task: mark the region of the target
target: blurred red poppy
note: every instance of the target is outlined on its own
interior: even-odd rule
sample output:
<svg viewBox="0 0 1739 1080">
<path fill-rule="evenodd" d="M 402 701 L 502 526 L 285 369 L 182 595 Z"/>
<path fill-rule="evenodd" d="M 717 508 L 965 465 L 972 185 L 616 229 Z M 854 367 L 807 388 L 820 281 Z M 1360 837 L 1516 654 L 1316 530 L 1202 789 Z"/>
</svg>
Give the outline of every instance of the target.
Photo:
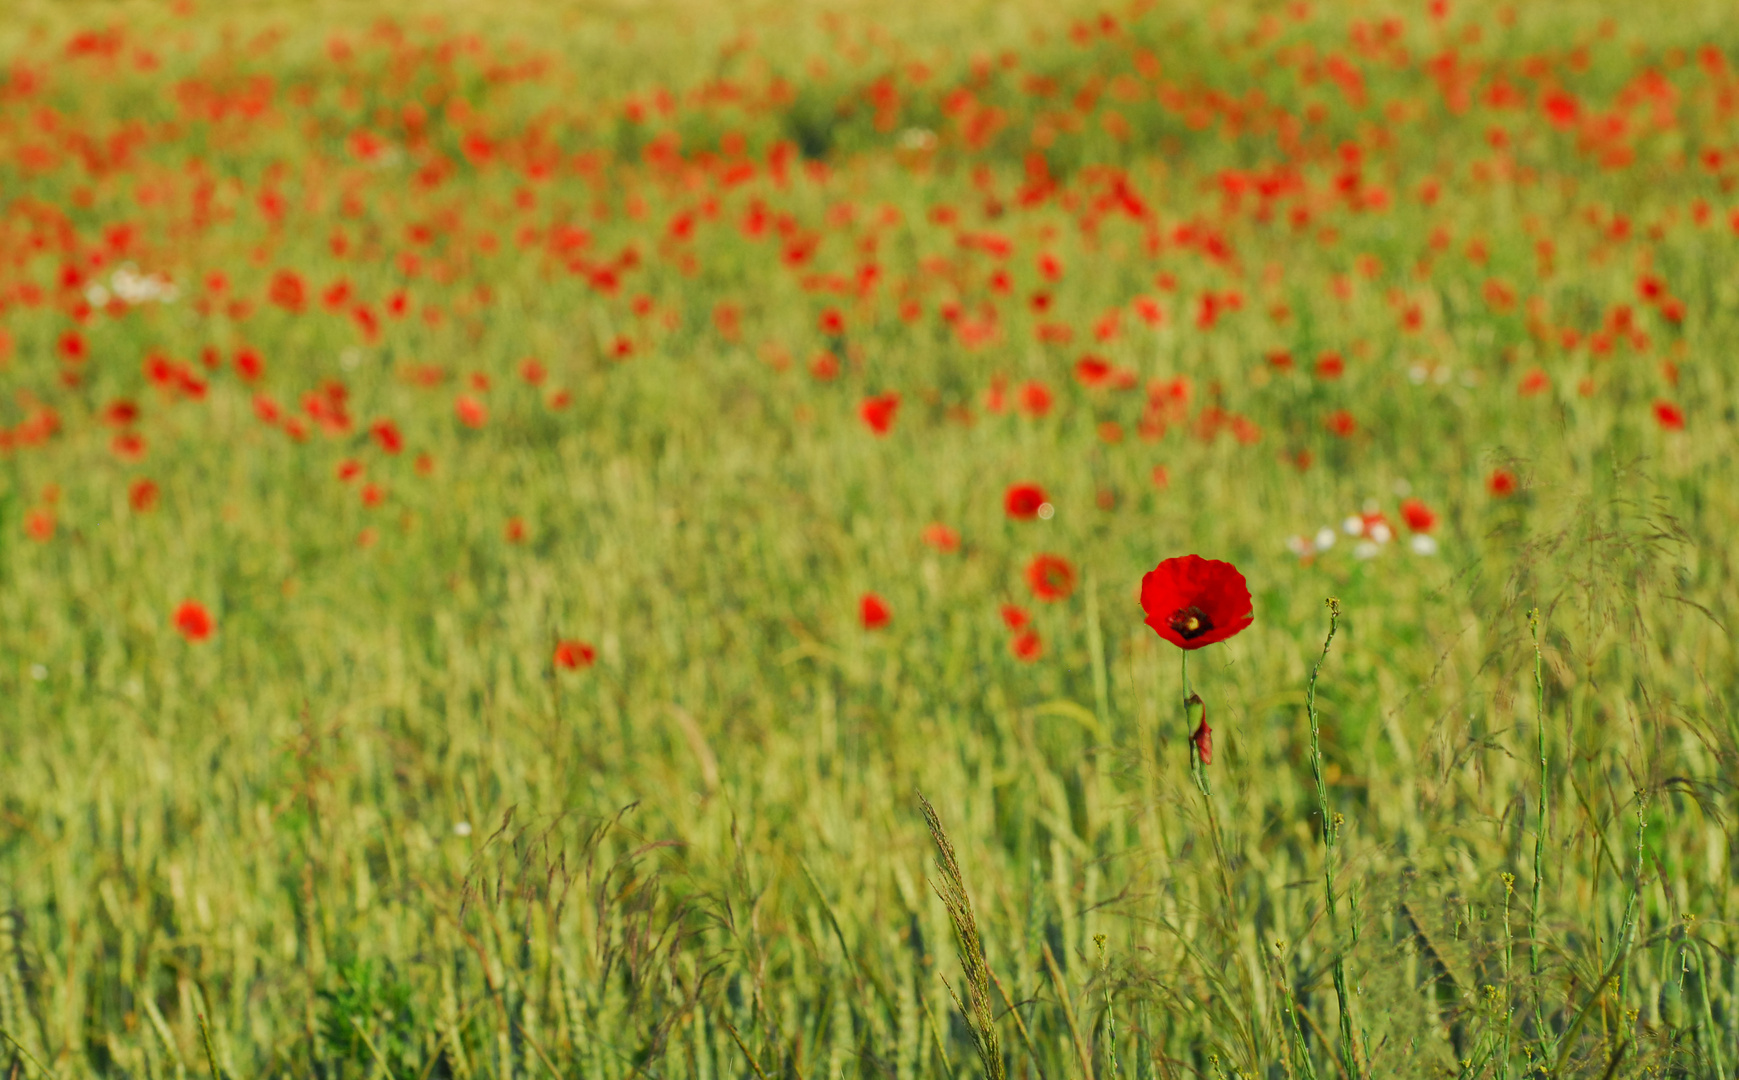
<svg viewBox="0 0 1739 1080">
<path fill-rule="evenodd" d="M 197 601 L 187 600 L 176 609 L 173 619 L 174 626 L 188 641 L 196 643 L 206 641 L 215 630 L 215 621 L 207 609 Z"/>
<path fill-rule="evenodd" d="M 475 429 L 483 427 L 487 420 L 487 409 L 481 402 L 469 396 L 463 395 L 457 398 L 455 405 L 457 415 L 460 421 L 467 426 Z"/>
<path fill-rule="evenodd" d="M 1005 625 L 1012 630 L 1020 630 L 1026 627 L 1030 620 L 1029 614 L 1021 607 L 1012 604 L 1002 606 L 1000 610 L 1001 617 Z"/>
<path fill-rule="evenodd" d="M 56 527 L 55 517 L 53 511 L 39 506 L 27 512 L 24 517 L 24 526 L 27 536 L 36 542 L 44 543 L 53 538 Z"/>
<path fill-rule="evenodd" d="M 372 435 L 379 446 L 386 454 L 396 455 L 403 449 L 403 436 L 394 421 L 384 419 L 375 422 L 370 429 Z"/>
<path fill-rule="evenodd" d="M 1010 641 L 1010 649 L 1014 656 L 1023 662 L 1031 663 L 1039 659 L 1043 652 L 1042 642 L 1038 634 L 1030 629 L 1016 634 Z"/>
<path fill-rule="evenodd" d="M 130 425 L 139 419 L 140 411 L 136 403 L 128 400 L 116 400 L 104 408 L 102 416 L 105 422 L 113 426 L 122 427 Z"/>
<path fill-rule="evenodd" d="M 960 547 L 960 537 L 957 531 L 941 523 L 932 523 L 924 529 L 922 536 L 923 542 L 938 551 L 947 554 L 955 553 Z"/>
<path fill-rule="evenodd" d="M 235 353 L 233 361 L 237 373 L 244 381 L 253 382 L 259 379 L 264 373 L 264 359 L 258 351 L 249 347 L 243 347 Z"/>
<path fill-rule="evenodd" d="M 1487 479 L 1487 488 L 1491 495 L 1500 498 L 1505 498 L 1515 494 L 1518 487 L 1518 481 L 1514 474 L 1506 469 L 1500 468 L 1494 470 Z"/>
<path fill-rule="evenodd" d="M 268 299 L 276 305 L 290 312 L 299 312 L 305 303 L 306 289 L 302 278 L 292 271 L 280 270 L 273 277 L 268 288 Z"/>
<path fill-rule="evenodd" d="M 1416 498 L 1411 498 L 1402 502 L 1400 509 L 1402 517 L 1413 532 L 1420 533 L 1429 533 L 1434 527 L 1437 521 L 1437 516 L 1423 501 Z"/>
<path fill-rule="evenodd" d="M 900 403 L 900 396 L 895 391 L 867 398 L 861 403 L 859 411 L 861 419 L 868 425 L 873 433 L 879 436 L 884 435 L 890 430 Z"/>
<path fill-rule="evenodd" d="M 1059 556 L 1047 553 L 1036 556 L 1028 565 L 1026 572 L 1027 581 L 1036 599 L 1047 602 L 1061 601 L 1071 595 L 1075 584 L 1075 572 L 1071 564 Z"/>
<path fill-rule="evenodd" d="M 1050 412 L 1053 400 L 1051 392 L 1042 382 L 1030 381 L 1021 386 L 1019 390 L 1019 403 L 1021 410 L 1033 419 L 1043 418 Z"/>
<path fill-rule="evenodd" d="M 1663 430 L 1676 431 L 1683 430 L 1685 425 L 1685 418 L 1682 410 L 1677 404 L 1662 400 L 1654 402 L 1653 413 L 1658 424 Z"/>
<path fill-rule="evenodd" d="M 155 482 L 148 479 L 139 479 L 132 484 L 129 490 L 129 503 L 135 512 L 147 512 L 153 509 L 159 497 L 159 489 Z"/>
<path fill-rule="evenodd" d="M 590 666 L 594 663 L 596 656 L 595 648 L 589 643 L 575 640 L 562 640 L 555 648 L 552 661 L 556 667 L 569 670 L 575 670 Z"/>
<path fill-rule="evenodd" d="M 1183 649 L 1192 650 L 1233 637 L 1253 621 L 1251 598 L 1244 577 L 1230 562 L 1204 559 L 1194 554 L 1165 560 L 1142 578 L 1141 604 L 1147 616 L 1144 621 L 1163 638 Z"/>
<path fill-rule="evenodd" d="M 860 601 L 860 620 L 864 628 L 870 630 L 878 630 L 885 627 L 891 620 L 891 610 L 883 599 L 874 593 L 865 593 Z"/>
<path fill-rule="evenodd" d="M 1035 518 L 1046 501 L 1045 491 L 1036 484 L 1025 483 L 1011 486 L 1005 493 L 1005 511 L 1009 517 L 1019 520 L 1030 520 Z"/>
</svg>

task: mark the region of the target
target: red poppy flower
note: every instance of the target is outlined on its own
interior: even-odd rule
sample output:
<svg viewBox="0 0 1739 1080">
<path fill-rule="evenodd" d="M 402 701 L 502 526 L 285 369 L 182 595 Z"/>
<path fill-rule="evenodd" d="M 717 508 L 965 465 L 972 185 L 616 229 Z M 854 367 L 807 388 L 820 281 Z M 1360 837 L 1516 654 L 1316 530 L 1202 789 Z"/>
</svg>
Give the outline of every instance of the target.
<svg viewBox="0 0 1739 1080">
<path fill-rule="evenodd" d="M 942 553 L 951 554 L 957 551 L 960 545 L 960 537 L 957 531 L 941 523 L 933 523 L 924 529 L 922 537 L 924 543 Z"/>
<path fill-rule="evenodd" d="M 1075 366 L 1075 378 L 1084 386 L 1091 388 L 1102 386 L 1110 381 L 1113 369 L 1109 362 L 1097 356 L 1089 355 L 1079 360 Z"/>
<path fill-rule="evenodd" d="M 106 406 L 103 412 L 103 418 L 105 422 L 113 426 L 124 427 L 131 425 L 139 419 L 140 411 L 136 403 L 125 399 L 115 401 Z"/>
<path fill-rule="evenodd" d="M 1036 484 L 1025 483 L 1011 486 L 1005 493 L 1005 511 L 1009 517 L 1019 520 L 1030 520 L 1036 517 L 1040 509 L 1047 502 L 1045 492 Z"/>
<path fill-rule="evenodd" d="M 280 270 L 273 276 L 268 289 L 268 299 L 276 305 L 290 312 L 299 312 L 303 307 L 306 292 L 305 285 L 301 277 L 292 271 Z"/>
<path fill-rule="evenodd" d="M 900 396 L 896 391 L 867 398 L 861 403 L 859 411 L 861 418 L 874 434 L 879 436 L 887 434 L 891 427 L 900 403 Z"/>
<path fill-rule="evenodd" d="M 236 352 L 233 361 L 236 371 L 244 381 L 253 382 L 259 379 L 264 373 L 264 359 L 258 351 L 250 347 L 244 347 Z"/>
<path fill-rule="evenodd" d="M 820 381 L 831 381 L 840 374 L 840 360 L 831 352 L 823 351 L 816 356 L 809 365 L 809 371 L 814 378 Z"/>
<path fill-rule="evenodd" d="M 472 397 L 463 395 L 457 398 L 455 405 L 457 415 L 460 421 L 467 426 L 475 429 L 483 427 L 487 420 L 487 411 L 483 403 Z"/>
<path fill-rule="evenodd" d="M 1673 403 L 1663 400 L 1654 402 L 1653 411 L 1656 421 L 1663 430 L 1676 431 L 1683 430 L 1685 425 L 1684 413 L 1680 407 Z"/>
<path fill-rule="evenodd" d="M 1493 471 L 1488 478 L 1487 483 L 1488 492 L 1495 497 L 1505 498 L 1515 494 L 1518 487 L 1518 481 L 1514 474 L 1506 469 L 1499 468 Z"/>
<path fill-rule="evenodd" d="M 148 479 L 139 479 L 132 484 L 129 490 L 129 503 L 135 512 L 147 512 L 154 508 L 159 496 L 159 488 L 154 482 Z"/>
<path fill-rule="evenodd" d="M 371 427 L 370 431 L 376 442 L 385 453 L 395 455 L 403 449 L 403 438 L 401 432 L 393 421 L 384 419 L 375 422 Z"/>
<path fill-rule="evenodd" d="M 573 640 L 565 640 L 558 643 L 554 651 L 552 662 L 556 667 L 571 670 L 575 670 L 593 665 L 596 655 L 595 648 L 589 643 Z"/>
<path fill-rule="evenodd" d="M 1026 630 L 1015 635 L 1010 641 L 1010 649 L 1014 656 L 1023 662 L 1030 663 L 1039 659 L 1043 652 L 1042 642 L 1038 634 L 1030 630 Z"/>
<path fill-rule="evenodd" d="M 860 602 L 860 620 L 864 628 L 870 630 L 878 630 L 886 626 L 891 620 L 891 611 L 884 600 L 874 593 L 865 593 Z"/>
<path fill-rule="evenodd" d="M 506 522 L 504 529 L 504 536 L 507 542 L 516 544 L 524 541 L 527 531 L 523 518 L 513 517 Z"/>
<path fill-rule="evenodd" d="M 1163 638 L 1183 649 L 1192 650 L 1232 637 L 1253 622 L 1251 598 L 1244 577 L 1231 563 L 1204 559 L 1194 554 L 1165 560 L 1142 578 L 1141 604 L 1147 616 L 1144 621 Z"/>
<path fill-rule="evenodd" d="M 1331 434 L 1341 438 L 1347 438 L 1353 435 L 1357 430 L 1357 423 L 1354 417 L 1346 410 L 1342 409 L 1333 411 L 1325 420 L 1325 427 Z"/>
<path fill-rule="evenodd" d="M 1036 599 L 1046 602 L 1060 601 L 1071 595 L 1075 584 L 1075 572 L 1071 564 L 1059 556 L 1047 553 L 1036 556 L 1028 565 L 1026 572 L 1027 581 Z"/>
<path fill-rule="evenodd" d="M 176 609 L 173 619 L 174 626 L 188 641 L 196 643 L 208 640 L 215 628 L 215 622 L 208 610 L 197 601 L 187 600 Z"/>
<path fill-rule="evenodd" d="M 37 507 L 25 513 L 24 522 L 25 531 L 29 538 L 39 543 L 45 543 L 53 537 L 56 527 L 55 517 L 52 511 L 46 508 Z"/>
<path fill-rule="evenodd" d="M 124 432 L 115 436 L 111 444 L 111 449 L 116 456 L 124 461 L 137 462 L 143 458 L 146 448 L 146 443 L 142 436 L 132 432 Z"/>
<path fill-rule="evenodd" d="M 1048 415 L 1052 406 L 1053 398 L 1050 389 L 1039 381 L 1029 381 L 1019 388 L 1019 403 L 1021 410 L 1034 420 Z"/>
<path fill-rule="evenodd" d="M 1021 607 L 1012 604 L 1002 606 L 1000 610 L 1001 617 L 1005 625 L 1012 630 L 1020 630 L 1026 627 L 1030 620 L 1029 614 Z"/>
<path fill-rule="evenodd" d="M 1401 515 L 1410 529 L 1417 533 L 1429 533 L 1436 525 L 1437 515 L 1421 500 L 1412 498 L 1403 501 L 1400 507 Z"/>
</svg>

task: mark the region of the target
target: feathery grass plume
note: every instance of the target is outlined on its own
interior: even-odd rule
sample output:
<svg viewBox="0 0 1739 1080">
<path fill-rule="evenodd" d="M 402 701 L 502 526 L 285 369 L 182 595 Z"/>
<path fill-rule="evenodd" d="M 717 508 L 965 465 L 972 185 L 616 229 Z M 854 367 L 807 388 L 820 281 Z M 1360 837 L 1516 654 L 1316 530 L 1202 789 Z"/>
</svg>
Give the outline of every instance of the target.
<svg viewBox="0 0 1739 1080">
<path fill-rule="evenodd" d="M 983 949 L 977 923 L 953 847 L 932 804 L 920 792 L 919 799 L 929 832 L 937 850 L 936 861 L 939 879 L 932 881 L 932 886 L 943 902 L 955 933 L 957 949 L 965 974 L 966 999 L 963 1003 L 951 985 L 944 981 L 967 1021 L 975 1048 L 990 1080 L 1003 1080 L 1006 1075 L 995 1024 L 991 971 Z"/>
<path fill-rule="evenodd" d="M 1339 814 L 1330 816 L 1320 743 L 1320 721 L 1316 703 L 1316 688 L 1319 675 L 1337 631 L 1340 614 L 1339 599 L 1330 597 L 1326 601 L 1330 617 L 1330 626 L 1319 657 L 1312 670 L 1307 689 L 1307 711 L 1310 727 L 1311 757 L 1325 846 L 1324 867 L 1324 891 L 1331 932 L 1338 933 L 1338 908 L 1335 886 L 1335 856 L 1341 819 Z M 1333 946 L 1333 980 L 1338 1004 L 1341 1038 L 1340 1052 L 1341 1064 L 1348 1077 L 1356 1078 L 1363 1075 L 1356 1060 L 1350 997 L 1346 984 L 1344 955 L 1337 940 Z"/>
</svg>

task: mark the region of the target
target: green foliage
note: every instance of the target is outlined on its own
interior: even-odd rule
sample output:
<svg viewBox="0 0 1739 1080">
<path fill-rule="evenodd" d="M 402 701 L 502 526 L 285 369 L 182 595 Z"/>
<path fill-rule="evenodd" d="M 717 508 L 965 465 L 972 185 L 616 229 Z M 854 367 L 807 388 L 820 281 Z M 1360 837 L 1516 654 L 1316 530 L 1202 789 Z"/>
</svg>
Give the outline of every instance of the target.
<svg viewBox="0 0 1739 1080">
<path fill-rule="evenodd" d="M 0 180 L 8 231 L 0 482 L 0 1071 L 11 1076 L 423 1078 L 1026 1077 L 1730 1077 L 1739 1056 L 1735 496 L 1739 479 L 1733 178 L 1696 155 L 1730 147 L 1730 105 L 1697 68 L 1699 45 L 1739 57 L 1730 13 L 1711 2 L 1650 22 L 1616 4 L 1460 5 L 1441 27 L 1414 5 L 1170 5 L 1120 12 L 899 2 L 832 12 L 679 4 L 680 34 L 620 11 L 529 2 L 394 21 L 341 4 L 169 13 L 32 5 L 0 27 L 5 85 L 48 71 L 37 97 L 0 100 Z M 1189 677 L 1215 733 L 1211 772 L 1191 778 L 1175 653 L 1142 624 L 1135 583 L 1159 558 L 1192 550 L 1238 562 L 1256 595 L 1253 627 L 1194 656 Z M 139 266 L 172 276 L 180 301 L 72 319 L 59 222 L 79 236 L 136 221 Z M 1340 523 L 1373 499 L 1394 529 L 1403 488 L 1435 509 L 1437 553 L 1356 555 Z M 1603 164 L 1590 131 L 1553 128 L 1536 99 L 1560 81 L 1626 121 L 1636 165 Z M 371 339 L 321 293 L 340 277 L 369 305 L 406 288 L 409 312 Z M 337 381 L 352 423 L 293 435 L 259 420 L 257 394 L 299 419 Z M 202 117 L 181 102 L 269 77 L 272 105 L 254 117 Z M 1072 597 L 1035 602 L 1023 570 L 1038 552 L 1063 553 L 1079 572 Z M 65 58 L 72 20 L 133 28 L 115 62 Z M 144 460 L 119 457 L 105 406 L 139 400 Z M 1055 516 L 1011 522 L 1000 493 L 1017 480 L 1043 484 Z M 996 338 L 973 346 L 937 310 L 1001 305 Z M 1044 652 L 1031 664 L 1011 653 L 1000 607 L 1024 604 Z M 206 382 L 197 400 L 140 372 L 158 351 Z M 903 395 L 893 431 L 872 437 L 856 406 L 890 389 Z M 183 641 L 169 615 L 187 597 L 212 609 L 214 637 Z M 1637 299 L 1639 274 L 1657 273 L 1689 310 L 1681 322 Z M 262 299 L 279 267 L 307 274 L 307 312 Z M 1131 389 L 1077 385 L 1086 352 L 1131 375 Z M 211 270 L 255 310 L 193 307 Z M 151 135 L 124 169 L 81 160 L 124 143 L 128 124 Z M 1324 597 L 1342 603 L 1334 652 L 1315 681 Z M 760 173 L 728 185 L 714 172 L 737 137 Z M 1331 54 L 1360 68 L 1363 100 L 1324 79 Z M 1028 379 L 1056 392 L 1040 418 L 1014 404 Z M 403 453 L 383 451 L 367 430 L 378 417 L 401 425 Z M 1471 83 L 1465 111 L 1444 94 L 1443 56 Z M 1522 106 L 1484 104 L 1498 76 L 1527 86 Z M 1678 88 L 1660 127 L 1642 72 Z M 1201 298 L 1235 292 L 1239 308 L 1202 327 Z M 257 384 L 231 370 L 242 344 L 267 356 Z M 894 612 L 879 632 L 856 617 L 869 590 Z M 591 667 L 551 663 L 570 638 L 596 648 Z M 1303 194 L 1241 196 L 1290 169 Z M 73 326 L 92 348 L 75 369 L 56 350 Z M 1149 218 L 1115 207 L 1119 177 L 1148 202 Z M 958 552 L 922 541 L 933 520 L 960 530 Z M 762 167 L 781 140 L 798 156 L 782 181 Z M 480 428 L 454 419 L 460 393 L 487 403 Z M 129 504 L 138 479 L 161 485 L 154 511 Z M 1685 431 L 1653 420 L 1663 399 L 1685 407 Z M 275 225 L 259 206 L 268 188 L 293 209 Z M 1074 327 L 1069 345 L 1038 340 L 1047 320 Z M 960 242 L 1004 234 L 1008 259 Z M 363 160 L 359 132 L 392 150 Z"/>
</svg>

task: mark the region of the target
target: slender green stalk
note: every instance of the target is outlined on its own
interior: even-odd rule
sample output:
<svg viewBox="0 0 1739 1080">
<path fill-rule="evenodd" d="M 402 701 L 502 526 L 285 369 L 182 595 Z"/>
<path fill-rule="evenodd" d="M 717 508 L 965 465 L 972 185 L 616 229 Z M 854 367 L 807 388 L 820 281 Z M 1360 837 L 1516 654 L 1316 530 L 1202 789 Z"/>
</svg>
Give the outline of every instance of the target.
<svg viewBox="0 0 1739 1080">
<path fill-rule="evenodd" d="M 1640 894 L 1645 832 L 1645 793 L 1638 791 L 1637 796 L 1637 817 L 1638 821 L 1637 850 L 1632 890 L 1627 901 L 1615 952 L 1608 967 L 1590 988 L 1587 999 L 1569 1023 L 1560 1042 L 1553 1075 L 1562 1074 L 1580 1029 L 1608 989 L 1616 982 L 1618 1012 L 1623 1015 L 1628 961 L 1635 911 Z M 1615 1053 L 1622 1054 L 1629 1040 L 1623 1040 Z"/>
<path fill-rule="evenodd" d="M 1338 598 L 1330 598 L 1326 601 L 1330 616 L 1330 626 L 1320 655 L 1312 670 L 1307 690 L 1307 711 L 1310 727 L 1312 768 L 1316 786 L 1325 847 L 1324 877 L 1326 906 L 1330 919 L 1331 932 L 1338 934 L 1338 910 L 1335 885 L 1335 856 L 1341 819 L 1338 814 L 1330 816 L 1320 743 L 1320 721 L 1316 703 L 1316 688 L 1320 671 L 1338 628 L 1340 610 Z M 1338 1005 L 1341 1034 L 1341 1063 L 1347 1075 L 1355 1079 L 1362 1076 L 1357 1063 L 1349 994 L 1346 983 L 1344 957 L 1336 940 L 1333 978 Z"/>
<path fill-rule="evenodd" d="M 1094 938 L 1100 960 L 1102 985 L 1105 1002 L 1106 1050 L 1109 1076 L 1115 1078 L 1118 1074 L 1118 1065 L 1115 1046 L 1116 1040 L 1116 1027 L 1110 981 L 1110 973 L 1106 948 L 1106 935 L 1097 933 Z"/>
<path fill-rule="evenodd" d="M 1539 772 L 1538 802 L 1529 931 L 1530 976 L 1536 1029 L 1542 1045 L 1543 1056 L 1549 1059 L 1553 1054 L 1550 1026 L 1544 1014 L 1540 979 L 1542 926 L 1541 914 L 1544 873 L 1543 854 L 1549 831 L 1549 797 L 1550 789 L 1546 740 L 1546 723 L 1544 705 L 1543 662 L 1540 644 L 1540 611 L 1536 608 L 1530 610 L 1528 618 L 1533 641 L 1535 663 L 1534 674 L 1536 693 L 1536 726 Z"/>
<path fill-rule="evenodd" d="M 1194 705 L 1202 705 L 1202 724 L 1206 723 L 1206 707 L 1198 696 L 1191 691 L 1188 673 L 1188 651 L 1180 651 L 1183 700 L 1185 743 L 1192 779 L 1203 800 L 1209 821 L 1210 837 L 1218 860 L 1223 895 L 1226 902 L 1225 917 L 1231 918 L 1233 897 L 1229 874 L 1229 864 L 1223 848 L 1215 804 L 1212 795 L 1210 779 L 1195 742 L 1191 710 Z"/>
<path fill-rule="evenodd" d="M 203 1045 L 213 1080 L 224 1080 L 224 1076 L 216 1061 L 214 1048 L 205 1015 L 201 1012 L 198 1016 Z M 351 1022 L 360 1035 L 387 1077 L 391 1080 L 392 1075 L 384 1060 L 355 1017 L 351 1017 Z"/>
<path fill-rule="evenodd" d="M 1505 872 L 1502 876 L 1504 888 L 1503 911 L 1504 944 L 1502 972 L 1503 976 L 1502 1003 L 1504 1026 L 1503 1031 L 1500 1070 L 1499 1076 L 1504 1080 L 1509 1078 L 1514 1005 L 1512 970 L 1513 950 L 1513 938 L 1510 915 L 1511 900 L 1514 892 L 1515 876 Z"/>
<path fill-rule="evenodd" d="M 1193 736 L 1194 732 L 1191 722 L 1191 708 L 1199 699 L 1192 693 L 1188 671 L 1189 651 L 1180 649 L 1180 663 L 1182 694 L 1182 708 L 1185 721 L 1184 729 L 1186 753 L 1193 777 L 1200 773 L 1199 755 L 1196 749 Z"/>
<path fill-rule="evenodd" d="M 1317 1073 L 1306 1043 L 1299 1017 L 1299 1007 L 1293 997 L 1286 976 L 1286 941 L 1277 939 L 1273 945 L 1279 975 L 1277 988 L 1283 1001 L 1283 1007 L 1291 1029 L 1296 1056 L 1301 1065 L 1305 1080 L 1317 1080 Z"/>
<path fill-rule="evenodd" d="M 41 1076 L 47 1077 L 51 1080 L 55 1080 L 55 1074 L 40 1063 L 30 1052 L 27 1048 L 3 1028 L 0 1028 L 0 1038 L 11 1045 L 15 1051 L 33 1066 Z"/>
<path fill-rule="evenodd" d="M 1713 1069 L 1712 1076 L 1728 1076 L 1724 1061 L 1721 1032 L 1714 1022 L 1710 997 L 1710 977 L 1708 951 L 1700 947 L 1701 942 L 1692 940 L 1691 951 L 1697 957 L 1699 998 L 1703 1025 L 1698 1034 L 1707 1037 L 1706 1055 Z"/>
<path fill-rule="evenodd" d="M 1638 791 L 1637 796 L 1637 837 L 1632 888 L 1626 904 L 1620 939 L 1620 958 L 1625 957 L 1631 947 L 1642 886 L 1646 824 L 1646 793 Z M 1618 974 L 1618 999 L 1621 1015 L 1629 981 L 1628 962 L 1621 959 Z"/>
<path fill-rule="evenodd" d="M 1185 720 L 1186 748 L 1191 765 L 1191 774 L 1206 811 L 1210 838 L 1215 857 L 1223 901 L 1220 916 L 1223 932 L 1229 941 L 1236 941 L 1235 915 L 1236 903 L 1232 884 L 1229 858 L 1226 852 L 1206 764 L 1194 737 L 1195 728 L 1191 723 L 1191 706 L 1202 706 L 1200 725 L 1206 726 L 1207 707 L 1200 697 L 1191 691 L 1188 676 L 1188 651 L 1181 651 L 1181 669 Z M 1259 1058 L 1259 1051 L 1254 1025 L 1245 1029 L 1247 1047 L 1252 1064 Z"/>
</svg>

